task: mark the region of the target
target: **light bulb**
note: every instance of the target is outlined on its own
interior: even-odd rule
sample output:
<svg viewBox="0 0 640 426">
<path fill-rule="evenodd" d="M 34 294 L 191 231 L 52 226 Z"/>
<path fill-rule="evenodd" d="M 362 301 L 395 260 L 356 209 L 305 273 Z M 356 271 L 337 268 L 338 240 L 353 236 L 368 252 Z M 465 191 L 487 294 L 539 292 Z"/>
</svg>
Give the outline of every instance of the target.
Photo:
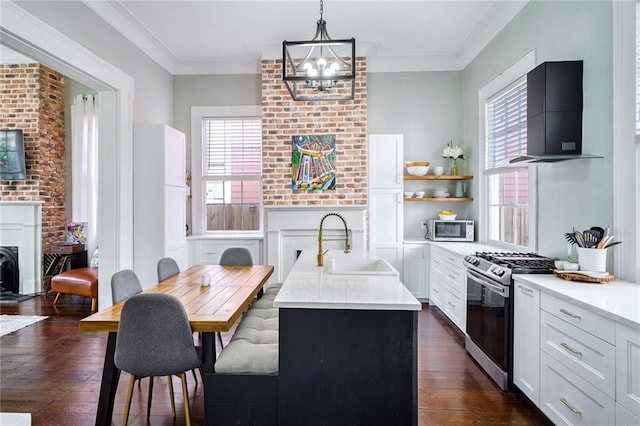
<svg viewBox="0 0 640 426">
<path fill-rule="evenodd" d="M 325 68 L 327 62 L 326 61 L 324 58 L 320 58 L 317 60 L 317 64 L 319 68 Z"/>
</svg>

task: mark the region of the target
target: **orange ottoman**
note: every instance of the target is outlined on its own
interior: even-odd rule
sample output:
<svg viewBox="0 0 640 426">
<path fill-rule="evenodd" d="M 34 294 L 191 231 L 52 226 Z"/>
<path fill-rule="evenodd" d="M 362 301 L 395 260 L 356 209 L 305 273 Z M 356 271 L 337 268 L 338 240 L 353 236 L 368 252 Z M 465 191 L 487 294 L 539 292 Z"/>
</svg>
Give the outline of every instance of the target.
<svg viewBox="0 0 640 426">
<path fill-rule="evenodd" d="M 54 303 L 55 306 L 61 293 L 77 295 L 92 298 L 91 311 L 94 312 L 97 306 L 98 286 L 98 268 L 90 267 L 67 270 L 55 276 L 51 279 L 51 290 L 57 293 Z"/>
</svg>

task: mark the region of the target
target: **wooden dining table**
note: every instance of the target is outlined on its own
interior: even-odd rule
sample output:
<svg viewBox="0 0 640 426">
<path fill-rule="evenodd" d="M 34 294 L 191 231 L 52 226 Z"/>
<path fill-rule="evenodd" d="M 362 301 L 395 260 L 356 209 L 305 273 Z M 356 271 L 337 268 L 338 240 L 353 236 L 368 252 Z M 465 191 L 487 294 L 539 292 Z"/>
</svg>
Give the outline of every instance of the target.
<svg viewBox="0 0 640 426">
<path fill-rule="evenodd" d="M 202 333 L 203 370 L 205 374 L 212 373 L 216 355 L 214 336 L 216 332 L 229 331 L 238 320 L 243 313 L 261 292 L 262 288 L 274 271 L 274 267 L 265 265 L 243 266 L 196 265 L 153 286 L 146 288 L 142 293 L 165 293 L 177 297 L 183 304 L 193 331 Z M 110 425 L 120 371 L 114 364 L 114 359 L 117 331 L 124 300 L 94 314 L 80 321 L 79 330 L 86 332 L 108 332 L 108 337 L 96 421 L 96 425 Z M 203 285 L 203 276 L 208 276 L 209 285 Z"/>
</svg>

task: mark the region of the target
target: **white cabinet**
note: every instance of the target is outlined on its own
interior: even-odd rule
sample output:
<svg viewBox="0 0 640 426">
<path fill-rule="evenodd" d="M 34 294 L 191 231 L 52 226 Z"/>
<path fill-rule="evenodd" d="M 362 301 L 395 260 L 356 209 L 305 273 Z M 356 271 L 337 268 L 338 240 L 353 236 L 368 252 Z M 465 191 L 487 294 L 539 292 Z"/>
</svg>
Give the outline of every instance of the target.
<svg viewBox="0 0 640 426">
<path fill-rule="evenodd" d="M 402 190 L 403 184 L 403 135 L 389 134 L 369 135 L 369 188 L 394 188 Z"/>
<path fill-rule="evenodd" d="M 463 263 L 463 256 L 432 244 L 430 254 L 430 274 L 431 280 L 430 284 L 434 285 L 435 289 L 431 294 L 437 298 L 435 303 L 445 314 L 462 332 L 466 332 L 466 300 L 467 296 L 466 282 Z"/>
<path fill-rule="evenodd" d="M 515 283 L 513 292 L 514 302 L 514 354 L 513 377 L 514 384 L 535 404 L 539 406 L 540 378 L 540 345 L 539 341 L 540 329 L 540 291 L 521 283 Z"/>
<path fill-rule="evenodd" d="M 386 259 L 399 271 L 403 271 L 402 255 L 403 229 L 403 191 L 402 187 L 403 159 L 403 135 L 369 135 L 369 178 L 370 248 L 374 256 Z"/>
<path fill-rule="evenodd" d="M 253 259 L 254 264 L 262 264 L 261 247 L 261 240 L 255 239 L 218 239 L 196 238 L 191 237 L 188 242 L 189 246 L 189 265 L 202 265 L 206 264 L 213 265 L 219 264 L 220 258 L 225 249 L 232 247 L 244 247 L 250 251 Z"/>
<path fill-rule="evenodd" d="M 173 257 L 182 269 L 187 267 L 186 225 L 185 144 L 185 134 L 165 125 L 146 125 L 134 127 L 133 203 L 134 269 L 144 288 L 157 283 L 157 261 L 164 257 Z"/>
<path fill-rule="evenodd" d="M 533 403 L 555 424 L 578 425 L 640 425 L 640 334 L 640 330 L 618 322 L 590 309 L 588 304 L 552 294 L 543 287 L 531 286 L 526 278 L 515 275 L 514 283 L 514 382 Z M 539 372 L 539 390 L 536 376 Z"/>
<path fill-rule="evenodd" d="M 427 299 L 429 295 L 429 276 L 427 272 L 429 260 L 429 245 L 424 243 L 415 243 L 405 242 L 403 249 L 403 264 L 404 264 L 402 281 L 405 286 L 417 299 Z"/>
<path fill-rule="evenodd" d="M 640 425 L 640 330 L 631 328 L 623 324 L 617 323 L 616 326 L 616 401 L 623 407 L 636 417 L 635 425 Z"/>
</svg>

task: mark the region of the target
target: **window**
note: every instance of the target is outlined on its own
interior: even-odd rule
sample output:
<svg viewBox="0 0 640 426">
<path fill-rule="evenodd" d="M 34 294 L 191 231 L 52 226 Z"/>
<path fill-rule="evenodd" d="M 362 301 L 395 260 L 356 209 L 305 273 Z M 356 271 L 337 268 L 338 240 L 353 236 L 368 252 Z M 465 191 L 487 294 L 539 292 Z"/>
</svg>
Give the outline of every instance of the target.
<svg viewBox="0 0 640 426">
<path fill-rule="evenodd" d="M 192 150 L 193 197 L 192 201 L 194 234 L 222 231 L 243 232 L 255 232 L 261 230 L 262 172 L 262 138 L 261 121 L 258 108 L 244 107 L 192 107 L 192 134 L 201 133 L 201 143 L 194 143 Z"/>
<path fill-rule="evenodd" d="M 488 238 L 493 241 L 525 248 L 529 247 L 529 173 L 528 169 L 506 169 L 499 167 L 501 163 L 512 157 L 526 154 L 527 142 L 527 116 L 526 77 L 521 79 L 487 101 L 486 106 L 486 144 L 485 173 L 487 177 L 487 194 Z"/>
</svg>

